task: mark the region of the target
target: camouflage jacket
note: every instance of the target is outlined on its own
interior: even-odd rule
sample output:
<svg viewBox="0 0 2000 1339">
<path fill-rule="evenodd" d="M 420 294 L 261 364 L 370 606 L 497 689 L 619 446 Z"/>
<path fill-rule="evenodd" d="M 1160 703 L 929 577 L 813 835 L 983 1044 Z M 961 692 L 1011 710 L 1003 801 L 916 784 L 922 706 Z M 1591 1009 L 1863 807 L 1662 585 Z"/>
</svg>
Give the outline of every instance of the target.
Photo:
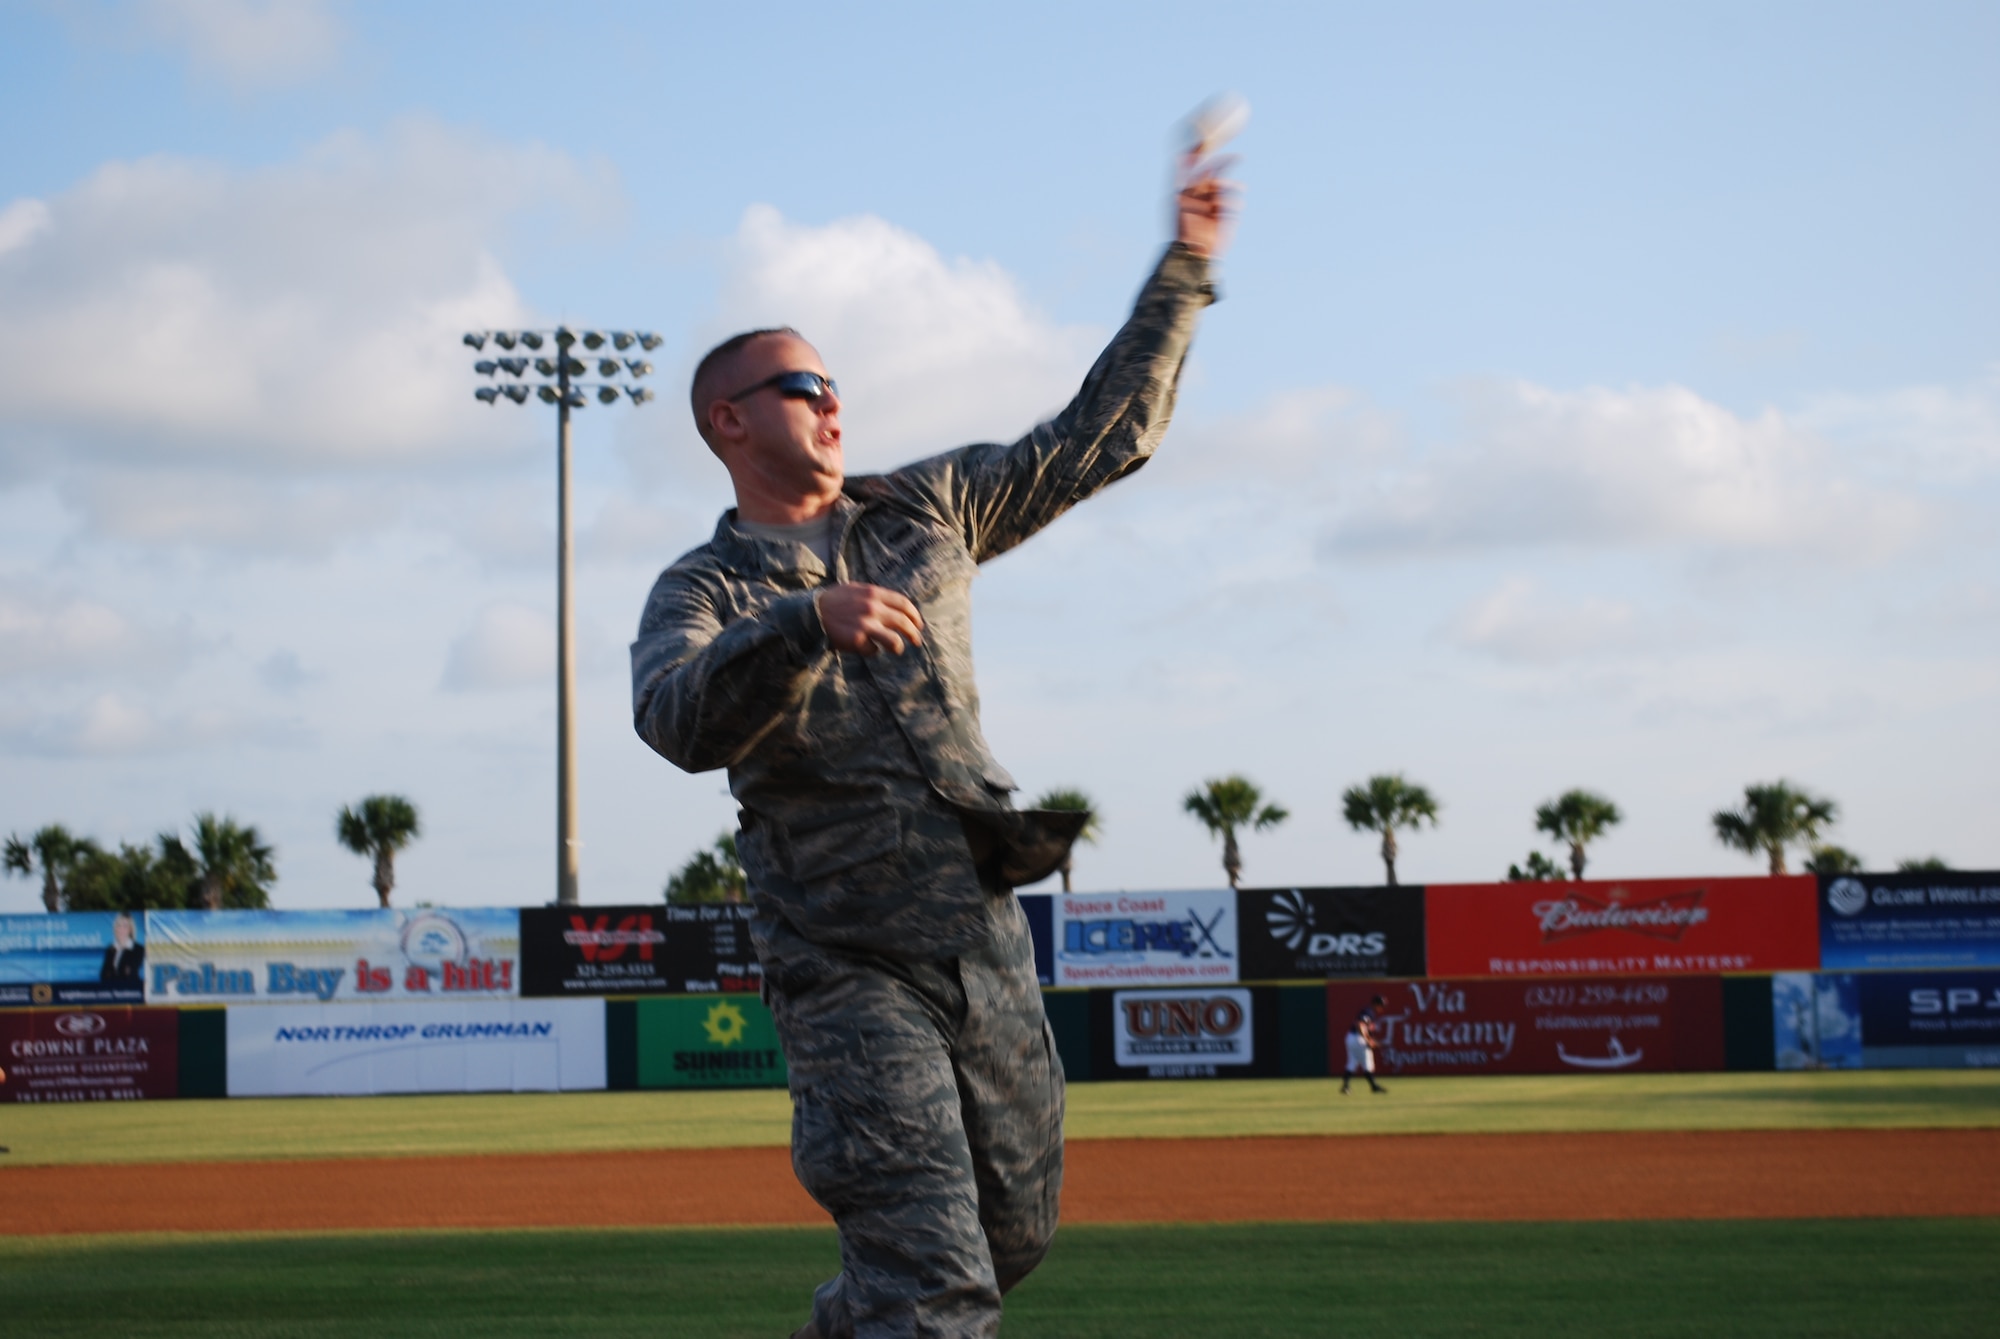
<svg viewBox="0 0 2000 1339">
<path fill-rule="evenodd" d="M 636 731 L 655 751 L 690 772 L 726 767 L 742 813 L 739 852 L 756 906 L 815 943 L 917 959 L 949 957 L 985 941 L 989 925 L 983 901 L 993 890 L 1046 876 L 1076 833 L 1075 817 L 1016 812 L 1008 799 L 1016 783 L 992 756 L 982 734 L 971 657 L 969 588 L 978 564 L 1016 546 L 1079 501 L 1145 463 L 1164 433 L 1197 317 L 1214 296 L 1204 259 L 1175 244 L 1146 284 L 1130 317 L 1065 410 L 1012 445 L 980 444 L 945 453 L 884 475 L 849 477 L 835 506 L 833 571 L 803 545 L 751 536 L 726 511 L 711 540 L 668 567 L 651 591 L 631 650 Z M 833 582 L 864 582 L 900 591 L 919 606 L 926 626 L 923 647 L 869 657 L 830 650 L 817 615 L 816 592 Z"/>
</svg>

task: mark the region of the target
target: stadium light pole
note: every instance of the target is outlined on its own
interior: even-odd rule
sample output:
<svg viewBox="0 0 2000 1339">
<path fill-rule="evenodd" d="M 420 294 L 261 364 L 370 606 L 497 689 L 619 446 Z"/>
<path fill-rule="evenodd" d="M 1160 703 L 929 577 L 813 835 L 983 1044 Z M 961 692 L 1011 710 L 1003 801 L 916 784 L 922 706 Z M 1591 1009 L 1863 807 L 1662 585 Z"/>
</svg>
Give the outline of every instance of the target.
<svg viewBox="0 0 2000 1339">
<path fill-rule="evenodd" d="M 485 377 L 512 376 L 513 382 L 478 387 L 474 397 L 491 406 L 503 400 L 520 406 L 532 397 L 557 407 L 558 595 L 557 904 L 574 906 L 580 900 L 576 793 L 575 670 L 573 575 L 571 410 L 587 407 L 592 395 L 605 406 L 627 398 L 636 407 L 654 398 L 653 392 L 637 383 L 654 370 L 642 357 L 618 357 L 634 349 L 650 353 L 664 341 L 656 333 L 640 331 L 575 331 L 561 325 L 553 330 L 508 330 L 467 332 L 462 343 L 481 353 L 489 341 L 509 356 L 476 360 L 473 370 Z M 553 344 L 553 356 L 531 356 L 546 345 Z M 599 380 L 585 380 L 594 369 Z M 578 345 L 588 357 L 577 355 Z"/>
</svg>

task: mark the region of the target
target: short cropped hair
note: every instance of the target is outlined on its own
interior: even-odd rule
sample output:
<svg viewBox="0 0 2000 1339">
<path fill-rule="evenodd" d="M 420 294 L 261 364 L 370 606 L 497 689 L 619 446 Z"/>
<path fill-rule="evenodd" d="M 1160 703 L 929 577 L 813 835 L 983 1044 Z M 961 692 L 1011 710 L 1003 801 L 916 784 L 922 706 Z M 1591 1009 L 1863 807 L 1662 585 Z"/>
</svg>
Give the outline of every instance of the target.
<svg viewBox="0 0 2000 1339">
<path fill-rule="evenodd" d="M 692 376 L 690 387 L 690 402 L 698 433 L 713 449 L 706 409 L 722 393 L 718 383 L 727 374 L 740 352 L 755 340 L 768 336 L 785 335 L 803 339 L 797 330 L 787 325 L 752 330 L 733 335 L 708 351 L 699 362 Z"/>
</svg>

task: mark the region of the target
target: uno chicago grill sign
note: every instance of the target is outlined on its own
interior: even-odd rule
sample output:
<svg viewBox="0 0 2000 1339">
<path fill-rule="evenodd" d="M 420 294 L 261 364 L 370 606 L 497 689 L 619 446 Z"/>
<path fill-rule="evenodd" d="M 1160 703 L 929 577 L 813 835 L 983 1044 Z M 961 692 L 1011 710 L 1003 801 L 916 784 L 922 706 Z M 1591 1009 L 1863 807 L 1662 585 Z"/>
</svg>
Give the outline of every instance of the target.
<svg viewBox="0 0 2000 1339">
<path fill-rule="evenodd" d="M 1479 885 L 1428 885 L 1425 891 L 1428 971 L 1436 976 L 1609 975 L 1812 970 L 1818 966 L 1817 880 L 1811 876 L 1706 879 L 1507 883 Z"/>
</svg>

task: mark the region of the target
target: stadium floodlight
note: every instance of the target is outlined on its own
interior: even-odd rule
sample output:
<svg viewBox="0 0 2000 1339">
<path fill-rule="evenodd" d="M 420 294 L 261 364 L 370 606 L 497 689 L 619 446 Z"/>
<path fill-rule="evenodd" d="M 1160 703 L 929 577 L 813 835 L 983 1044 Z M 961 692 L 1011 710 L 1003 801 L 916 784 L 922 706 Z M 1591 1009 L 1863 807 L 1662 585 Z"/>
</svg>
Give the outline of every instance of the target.
<svg viewBox="0 0 2000 1339">
<path fill-rule="evenodd" d="M 636 407 L 654 399 L 653 391 L 633 383 L 654 371 L 650 363 L 640 358 L 618 359 L 607 354 L 587 360 L 571 351 L 580 343 L 592 353 L 609 344 L 619 352 L 638 345 L 649 351 L 665 341 L 650 332 L 587 330 L 578 332 L 562 325 L 553 330 L 485 331 L 464 334 L 463 345 L 482 351 L 489 340 L 502 350 L 541 350 L 546 340 L 553 343 L 551 354 L 532 358 L 522 355 L 474 361 L 472 370 L 485 377 L 504 371 L 516 379 L 512 384 L 479 386 L 474 396 L 489 407 L 503 399 L 519 406 L 533 397 L 558 410 L 558 521 L 557 904 L 576 905 L 579 901 L 577 818 L 576 679 L 575 623 L 573 591 L 572 458 L 571 411 L 586 408 L 594 397 L 598 405 L 615 405 L 625 396 Z M 523 380 L 531 370 L 541 379 L 531 384 Z M 594 372 L 599 379 L 588 384 L 580 380 Z"/>
</svg>

